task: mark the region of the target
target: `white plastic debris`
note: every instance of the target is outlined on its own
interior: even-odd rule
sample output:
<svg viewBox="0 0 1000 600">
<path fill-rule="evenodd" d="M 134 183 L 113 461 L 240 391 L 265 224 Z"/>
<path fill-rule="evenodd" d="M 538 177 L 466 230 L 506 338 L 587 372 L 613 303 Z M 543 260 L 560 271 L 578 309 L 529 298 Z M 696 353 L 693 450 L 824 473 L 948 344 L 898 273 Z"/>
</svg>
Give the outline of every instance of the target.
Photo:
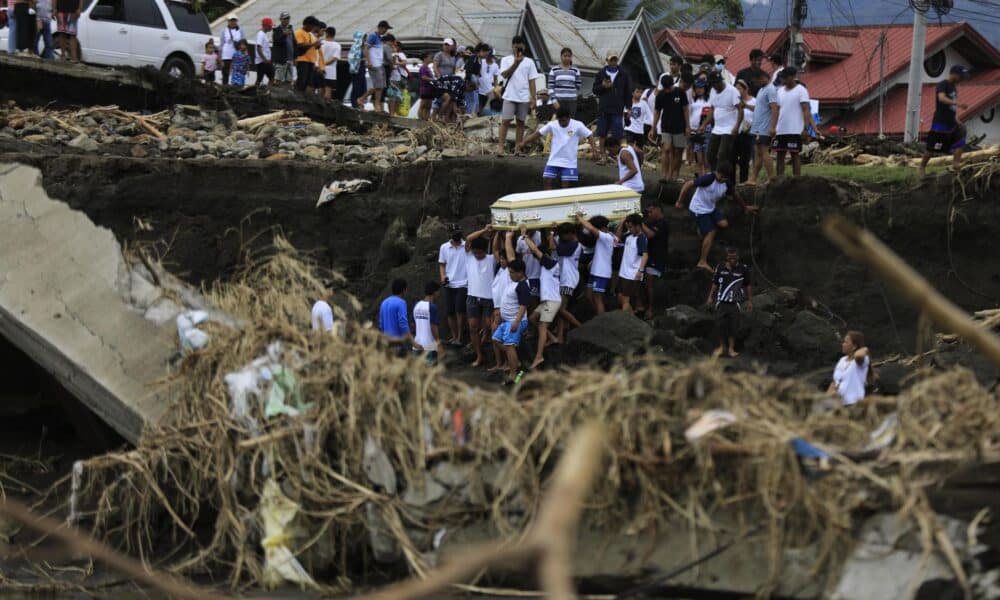
<svg viewBox="0 0 1000 600">
<path fill-rule="evenodd" d="M 367 189 L 371 186 L 371 181 L 362 179 L 351 179 L 353 180 L 335 181 L 322 188 L 315 208 L 318 208 L 324 204 L 332 201 L 338 196 L 344 194 L 355 193 Z"/>
<path fill-rule="evenodd" d="M 690 426 L 685 430 L 685 437 L 689 443 L 694 443 L 711 433 L 737 422 L 737 417 L 731 412 L 717 409 L 713 409 L 706 412 Z"/>
<path fill-rule="evenodd" d="M 302 587 L 317 588 L 316 583 L 295 557 L 287 545 L 291 535 L 287 529 L 299 510 L 299 506 L 283 494 L 278 484 L 272 479 L 266 482 L 262 495 L 260 512 L 264 527 L 264 536 L 261 543 L 265 553 L 263 580 L 265 585 L 273 589 L 284 581 L 295 583 Z"/>
<path fill-rule="evenodd" d="M 176 323 L 182 351 L 188 352 L 202 348 L 209 342 L 209 335 L 196 326 L 208 320 L 208 312 L 199 310 L 181 312 L 176 318 Z"/>
</svg>

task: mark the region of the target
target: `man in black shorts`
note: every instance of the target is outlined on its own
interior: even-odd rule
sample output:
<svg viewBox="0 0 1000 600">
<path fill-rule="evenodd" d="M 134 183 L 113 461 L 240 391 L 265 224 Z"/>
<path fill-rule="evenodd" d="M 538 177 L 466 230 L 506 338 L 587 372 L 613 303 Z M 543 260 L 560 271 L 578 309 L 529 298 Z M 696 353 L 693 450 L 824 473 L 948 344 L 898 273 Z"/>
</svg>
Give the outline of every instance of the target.
<svg viewBox="0 0 1000 600">
<path fill-rule="evenodd" d="M 926 166 L 933 153 L 942 154 L 953 153 L 953 170 L 957 172 L 960 167 L 962 153 L 966 144 L 965 127 L 957 120 L 957 109 L 968 109 L 967 105 L 957 103 L 957 83 L 969 77 L 969 71 L 961 65 L 954 65 L 950 70 L 948 78 L 937 84 L 935 94 L 935 110 L 930 131 L 927 137 L 927 146 L 918 170 L 918 177 L 924 177 Z"/>
<path fill-rule="evenodd" d="M 645 276 L 643 280 L 646 297 L 646 309 L 644 317 L 649 320 L 653 315 L 654 281 L 662 278 L 665 271 L 668 251 L 668 226 L 662 207 L 658 202 L 646 207 L 646 214 L 642 225 L 642 229 L 648 241 L 648 248 L 649 258 L 645 268 Z"/>
<path fill-rule="evenodd" d="M 738 251 L 734 248 L 727 248 L 726 261 L 716 267 L 706 304 L 714 306 L 720 344 L 713 353 L 713 357 L 720 357 L 726 351 L 730 357 L 736 357 L 740 354 L 735 350 L 735 338 L 740 324 L 741 312 L 752 310 L 752 287 L 749 267 L 740 261 Z"/>
<path fill-rule="evenodd" d="M 813 119 L 808 91 L 798 80 L 798 71 L 793 67 L 788 67 L 781 72 L 780 78 L 783 84 L 777 91 L 775 105 L 772 110 L 770 134 L 772 138 L 772 145 L 777 157 L 776 173 L 779 177 L 784 175 L 786 153 L 791 157 L 792 169 L 795 176 L 801 175 L 801 162 L 800 155 L 803 139 L 810 130 L 815 132 L 815 137 L 821 140 L 826 139 L 819 132 Z"/>
<path fill-rule="evenodd" d="M 452 346 L 460 346 L 465 325 L 467 308 L 468 279 L 466 265 L 466 253 L 465 242 L 461 231 L 456 229 L 452 233 L 449 240 L 440 246 L 438 257 L 440 281 L 444 289 L 445 309 L 451 338 L 446 344 Z"/>
</svg>

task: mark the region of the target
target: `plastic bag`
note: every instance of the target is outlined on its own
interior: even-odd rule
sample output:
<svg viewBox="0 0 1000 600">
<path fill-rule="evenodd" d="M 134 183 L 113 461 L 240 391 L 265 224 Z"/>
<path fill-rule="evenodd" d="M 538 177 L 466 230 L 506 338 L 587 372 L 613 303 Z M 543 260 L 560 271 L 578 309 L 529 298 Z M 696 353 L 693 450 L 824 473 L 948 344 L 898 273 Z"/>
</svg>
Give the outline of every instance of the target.
<svg viewBox="0 0 1000 600">
<path fill-rule="evenodd" d="M 397 109 L 397 115 L 403 117 L 408 117 L 411 107 L 411 101 L 410 94 L 409 90 L 404 88 L 402 92 L 402 99 Z"/>
</svg>

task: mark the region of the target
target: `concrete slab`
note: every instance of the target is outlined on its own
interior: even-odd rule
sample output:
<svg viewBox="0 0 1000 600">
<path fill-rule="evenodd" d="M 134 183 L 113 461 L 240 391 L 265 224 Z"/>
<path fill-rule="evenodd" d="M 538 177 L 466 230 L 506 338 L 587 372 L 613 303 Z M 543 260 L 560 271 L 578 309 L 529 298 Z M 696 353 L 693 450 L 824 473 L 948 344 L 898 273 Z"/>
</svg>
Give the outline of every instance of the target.
<svg viewBox="0 0 1000 600">
<path fill-rule="evenodd" d="M 153 384 L 168 373 L 168 360 L 177 348 L 173 323 L 157 326 L 126 302 L 128 291 L 119 288 L 123 273 L 128 274 L 119 244 L 109 230 L 95 226 L 84 214 L 46 196 L 38 169 L 12 164 L 0 164 L 0 229 L 5 233 L 0 240 L 0 334 L 35 360 L 90 409 L 132 443 L 138 440 L 145 425 L 160 421 L 171 399 L 168 389 Z"/>
</svg>

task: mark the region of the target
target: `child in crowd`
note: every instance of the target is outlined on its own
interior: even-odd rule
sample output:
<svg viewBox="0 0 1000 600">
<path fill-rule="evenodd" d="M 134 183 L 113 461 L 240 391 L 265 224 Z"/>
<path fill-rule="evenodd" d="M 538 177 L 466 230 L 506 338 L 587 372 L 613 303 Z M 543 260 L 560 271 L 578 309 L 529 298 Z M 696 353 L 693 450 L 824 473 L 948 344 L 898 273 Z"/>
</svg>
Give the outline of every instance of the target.
<svg viewBox="0 0 1000 600">
<path fill-rule="evenodd" d="M 497 264 L 496 257 L 488 253 L 489 242 L 486 236 L 492 233 L 492 225 L 467 235 L 465 248 L 466 252 L 465 266 L 468 285 L 466 308 L 470 339 L 475 355 L 475 359 L 471 366 L 478 367 L 485 362 L 482 346 L 491 330 L 490 326 L 494 307 L 492 285 Z"/>
<path fill-rule="evenodd" d="M 420 81 L 419 92 L 420 104 L 418 114 L 419 119 L 424 120 L 429 120 L 431 115 L 431 107 L 435 98 L 435 93 L 432 83 L 435 79 L 432 65 L 434 56 L 434 52 L 428 52 L 423 55 L 422 63 L 419 69 L 419 75 Z"/>
<path fill-rule="evenodd" d="M 695 219 L 700 233 L 703 237 L 700 259 L 696 266 L 713 273 L 715 269 L 708 262 L 709 254 L 718 230 L 729 226 L 725 215 L 716 205 L 723 196 L 733 197 L 748 214 L 756 214 L 758 207 L 746 204 L 736 189 L 733 179 L 733 168 L 730 163 L 721 162 L 713 173 L 707 173 L 687 182 L 682 187 L 674 208 L 683 209 L 686 196 L 694 190 L 690 202 L 689 211 Z"/>
<path fill-rule="evenodd" d="M 560 319 L 555 343 L 560 344 L 564 342 L 566 325 L 568 323 L 574 327 L 580 327 L 582 323 L 569 311 L 569 306 L 580 280 L 579 264 L 583 247 L 577 239 L 576 227 L 570 223 L 561 223 L 557 229 L 558 237 L 558 242 L 556 246 L 556 254 L 558 258 L 560 271 L 560 277 L 559 281 L 561 298 Z"/>
<path fill-rule="evenodd" d="M 424 294 L 424 299 L 415 304 L 412 312 L 415 325 L 415 334 L 414 339 L 415 349 L 425 354 L 428 362 L 435 365 L 439 357 L 444 355 L 443 345 L 440 338 L 439 331 L 440 320 L 437 304 L 437 300 L 440 293 L 441 285 L 433 280 L 425 283 Z"/>
<path fill-rule="evenodd" d="M 501 322 L 493 336 L 494 349 L 502 350 L 506 358 L 506 369 L 509 375 L 504 385 L 513 385 L 519 382 L 523 373 L 517 351 L 521 338 L 528 326 L 527 314 L 531 298 L 530 289 L 525 276 L 525 263 L 519 259 L 513 259 L 508 266 L 511 282 L 503 292 L 499 306 Z"/>
<path fill-rule="evenodd" d="M 707 173 L 707 141 L 711 133 L 708 129 L 703 133 L 698 133 L 699 128 L 704 124 L 709 109 L 708 98 L 708 88 L 704 79 L 699 79 L 694 82 L 693 93 L 693 100 L 691 104 L 689 113 L 691 134 L 690 138 L 691 164 L 696 173 Z"/>
<path fill-rule="evenodd" d="M 509 262 L 515 258 L 513 238 L 515 232 L 509 231 L 505 233 L 497 232 L 493 241 L 493 253 L 498 268 L 492 282 L 491 289 L 494 308 L 491 331 L 494 335 L 501 324 L 500 307 L 504 292 L 512 282 L 509 271 Z M 494 349 L 496 362 L 494 367 L 487 369 L 489 373 L 499 372 L 505 368 L 505 356 L 495 344 Z"/>
<path fill-rule="evenodd" d="M 608 291 L 612 275 L 612 256 L 615 245 L 619 240 L 608 231 L 609 221 L 605 216 L 598 215 L 589 220 L 581 213 L 577 213 L 577 218 L 584 229 L 588 231 L 595 240 L 594 253 L 590 268 L 590 275 L 587 287 L 587 297 L 597 315 L 605 313 L 604 300 L 603 296 Z"/>
<path fill-rule="evenodd" d="M 622 239 L 624 248 L 622 260 L 619 270 L 619 282 L 618 299 L 620 307 L 625 312 L 633 314 L 633 301 L 639 299 L 636 307 L 641 313 L 645 308 L 637 305 L 643 301 L 642 285 L 645 269 L 649 258 L 648 249 L 648 241 L 642 229 L 643 219 L 640 214 L 632 214 L 619 224 L 617 231 L 617 236 Z M 627 234 L 623 235 L 627 228 Z"/>
<path fill-rule="evenodd" d="M 536 131 L 527 136 L 517 148 L 517 152 L 523 152 L 524 146 L 548 135 L 552 135 L 550 154 L 543 173 L 543 185 L 545 189 L 552 189 L 554 180 L 560 179 L 562 188 L 566 188 L 579 181 L 578 160 L 577 162 L 579 142 L 585 139 L 590 143 L 593 157 L 598 159 L 598 151 L 590 130 L 584 123 L 571 118 L 569 108 L 564 106 L 556 112 L 557 120 L 548 122 Z"/>
<path fill-rule="evenodd" d="M 205 53 L 202 58 L 203 78 L 206 83 L 214 83 L 216 78 L 216 72 L 218 68 L 220 59 L 214 40 L 210 39 L 205 45 Z"/>
<path fill-rule="evenodd" d="M 534 370 L 544 362 L 544 349 L 548 345 L 550 333 L 549 328 L 559 314 L 562 306 L 562 299 L 560 291 L 560 264 L 550 255 L 554 242 L 551 230 L 547 231 L 544 242 L 543 247 L 539 248 L 530 237 L 524 235 L 524 229 L 522 229 L 522 238 L 531 252 L 540 263 L 540 305 L 533 311 L 531 319 L 538 322 L 538 333 L 537 348 L 534 360 L 529 368 Z"/>
<path fill-rule="evenodd" d="M 643 99 L 643 88 L 638 86 L 633 90 L 632 99 L 632 104 L 627 117 L 625 127 L 626 140 L 628 144 L 642 148 L 644 143 L 645 138 L 648 133 L 647 127 L 647 123 L 650 122 L 649 105 L 647 101 Z"/>
<path fill-rule="evenodd" d="M 246 75 L 251 61 L 247 41 L 241 40 L 237 43 L 237 47 L 232 60 L 232 68 L 230 80 L 232 86 L 239 88 L 245 87 L 246 81 Z"/>
</svg>

